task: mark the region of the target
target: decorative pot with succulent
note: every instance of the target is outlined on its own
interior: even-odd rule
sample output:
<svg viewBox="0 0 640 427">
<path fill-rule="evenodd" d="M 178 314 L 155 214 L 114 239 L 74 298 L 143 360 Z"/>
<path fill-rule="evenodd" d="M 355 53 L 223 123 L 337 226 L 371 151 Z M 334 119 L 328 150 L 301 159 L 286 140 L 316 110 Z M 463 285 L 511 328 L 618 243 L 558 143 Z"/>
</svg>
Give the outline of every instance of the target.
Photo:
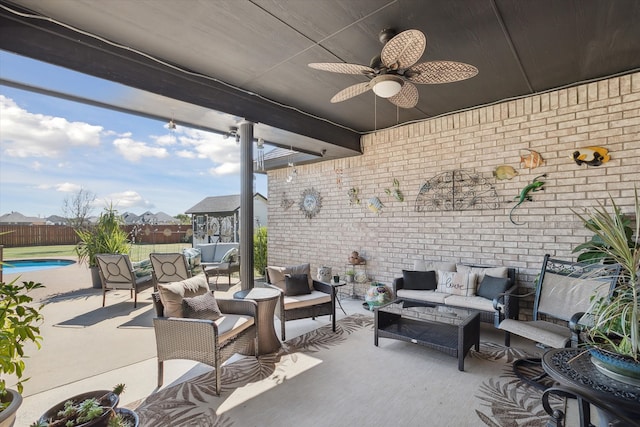
<svg viewBox="0 0 640 427">
<path fill-rule="evenodd" d="M 80 262 L 86 261 L 92 270 L 93 288 L 101 288 L 100 277 L 97 270 L 97 262 L 94 255 L 101 254 L 125 254 L 129 253 L 130 247 L 128 235 L 122 228 L 123 223 L 121 218 L 117 211 L 111 207 L 107 207 L 101 214 L 96 224 L 87 229 L 80 229 L 75 231 L 81 242 L 76 245 L 75 251 L 78 256 Z"/>
<path fill-rule="evenodd" d="M 57 404 L 44 413 L 37 422 L 32 423 L 30 427 L 138 427 L 138 416 L 133 411 L 116 408 L 119 402 L 119 396 L 124 390 L 124 384 L 118 384 L 113 391 L 103 390 L 92 391 L 78 395 Z"/>
<path fill-rule="evenodd" d="M 354 281 L 355 274 L 355 270 L 351 269 L 347 269 L 345 273 L 345 279 L 347 283 L 353 283 Z"/>
<path fill-rule="evenodd" d="M 43 304 L 33 304 L 33 299 L 29 294 L 32 290 L 44 287 L 41 283 L 29 282 L 17 283 L 17 278 L 9 283 L 0 282 L 0 405 L 0 427 L 12 426 L 15 420 L 15 415 L 22 401 L 23 383 L 29 379 L 23 378 L 25 371 L 25 344 L 30 343 L 35 344 L 38 349 L 41 345 L 40 326 L 43 320 L 41 312 Z M 8 374 L 18 379 L 15 384 L 16 390 L 7 389 L 6 378 Z"/>
<path fill-rule="evenodd" d="M 589 313 L 592 324 L 587 329 L 587 339 L 594 362 L 605 373 L 615 377 L 620 376 L 631 377 L 640 381 L 640 285 L 639 281 L 640 265 L 640 202 L 636 187 L 634 203 L 635 227 L 629 236 L 629 221 L 614 200 L 610 198 L 612 212 L 608 211 L 602 203 L 579 217 L 587 228 L 595 234 L 591 242 L 581 246 L 588 251 L 601 253 L 603 261 L 617 263 L 621 266 L 619 283 L 611 297 L 594 298 Z"/>
</svg>

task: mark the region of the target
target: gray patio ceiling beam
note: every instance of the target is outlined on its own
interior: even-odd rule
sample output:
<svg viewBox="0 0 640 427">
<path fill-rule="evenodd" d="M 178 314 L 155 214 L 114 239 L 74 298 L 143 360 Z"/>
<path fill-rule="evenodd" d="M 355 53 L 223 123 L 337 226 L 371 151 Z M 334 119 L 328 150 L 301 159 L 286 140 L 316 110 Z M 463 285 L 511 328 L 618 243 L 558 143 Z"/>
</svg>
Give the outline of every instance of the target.
<svg viewBox="0 0 640 427">
<path fill-rule="evenodd" d="M 45 20 L 33 20 L 13 15 L 0 9 L 0 49 L 129 86 L 239 117 L 255 123 L 259 123 L 322 141 L 361 153 L 360 135 L 356 132 L 294 109 L 286 107 L 256 95 L 240 90 L 203 76 L 181 71 L 126 49 L 119 48 L 91 37 L 60 26 Z M 222 133 L 229 129 L 217 129 Z"/>
</svg>

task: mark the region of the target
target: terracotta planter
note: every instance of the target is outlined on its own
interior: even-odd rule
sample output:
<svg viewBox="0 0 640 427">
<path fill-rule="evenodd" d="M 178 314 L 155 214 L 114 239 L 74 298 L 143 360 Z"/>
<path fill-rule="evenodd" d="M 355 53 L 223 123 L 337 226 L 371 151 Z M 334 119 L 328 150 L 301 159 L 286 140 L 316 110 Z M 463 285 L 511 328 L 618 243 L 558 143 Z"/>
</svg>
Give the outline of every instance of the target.
<svg viewBox="0 0 640 427">
<path fill-rule="evenodd" d="M 2 400 L 4 402 L 10 401 L 11 402 L 7 408 L 4 411 L 0 412 L 0 427 L 12 427 L 14 424 L 16 416 L 16 413 L 22 402 L 22 398 L 20 394 L 15 390 L 7 389 L 7 393 Z"/>
</svg>

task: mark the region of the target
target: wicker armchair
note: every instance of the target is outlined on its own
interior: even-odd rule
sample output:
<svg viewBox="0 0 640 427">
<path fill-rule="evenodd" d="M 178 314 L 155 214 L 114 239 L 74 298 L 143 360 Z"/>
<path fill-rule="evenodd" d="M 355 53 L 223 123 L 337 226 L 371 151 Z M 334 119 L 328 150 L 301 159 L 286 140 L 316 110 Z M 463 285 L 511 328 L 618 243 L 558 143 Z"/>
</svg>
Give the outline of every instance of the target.
<svg viewBox="0 0 640 427">
<path fill-rule="evenodd" d="M 331 285 L 313 280 L 313 291 L 309 294 L 297 296 L 286 296 L 282 287 L 272 284 L 269 275 L 270 266 L 267 269 L 267 277 L 268 283 L 265 285 L 281 292 L 279 300 L 275 310 L 275 314 L 281 322 L 281 340 L 285 342 L 286 336 L 285 325 L 286 321 L 307 318 L 315 319 L 315 317 L 325 315 L 335 316 L 336 297 L 334 289 Z"/>
<path fill-rule="evenodd" d="M 221 385 L 220 366 L 226 360 L 236 353 L 248 355 L 257 355 L 258 347 L 256 330 L 258 320 L 256 316 L 257 305 L 254 301 L 246 300 L 233 300 L 217 299 L 217 304 L 224 316 L 215 321 L 196 319 L 169 317 L 164 317 L 164 307 L 157 292 L 153 292 L 153 301 L 157 316 L 153 319 L 157 348 L 158 370 L 158 387 L 162 386 L 163 381 L 164 361 L 175 359 L 183 359 L 196 361 L 214 367 L 215 371 L 216 393 L 220 395 Z"/>
</svg>

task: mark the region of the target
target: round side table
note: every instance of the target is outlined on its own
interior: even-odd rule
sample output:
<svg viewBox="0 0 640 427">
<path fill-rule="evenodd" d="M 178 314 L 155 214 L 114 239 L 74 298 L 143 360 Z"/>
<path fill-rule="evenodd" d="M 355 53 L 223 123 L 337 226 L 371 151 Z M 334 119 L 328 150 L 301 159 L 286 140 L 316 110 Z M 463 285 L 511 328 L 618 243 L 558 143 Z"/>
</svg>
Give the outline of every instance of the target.
<svg viewBox="0 0 640 427">
<path fill-rule="evenodd" d="M 274 289 L 266 288 L 251 288 L 253 289 L 244 290 L 234 293 L 234 299 L 247 299 L 256 301 L 257 305 L 257 313 L 256 317 L 258 333 L 258 355 L 270 354 L 278 351 L 281 347 L 281 343 L 276 334 L 274 324 L 274 318 L 275 308 L 279 298 L 280 292 Z"/>
</svg>

